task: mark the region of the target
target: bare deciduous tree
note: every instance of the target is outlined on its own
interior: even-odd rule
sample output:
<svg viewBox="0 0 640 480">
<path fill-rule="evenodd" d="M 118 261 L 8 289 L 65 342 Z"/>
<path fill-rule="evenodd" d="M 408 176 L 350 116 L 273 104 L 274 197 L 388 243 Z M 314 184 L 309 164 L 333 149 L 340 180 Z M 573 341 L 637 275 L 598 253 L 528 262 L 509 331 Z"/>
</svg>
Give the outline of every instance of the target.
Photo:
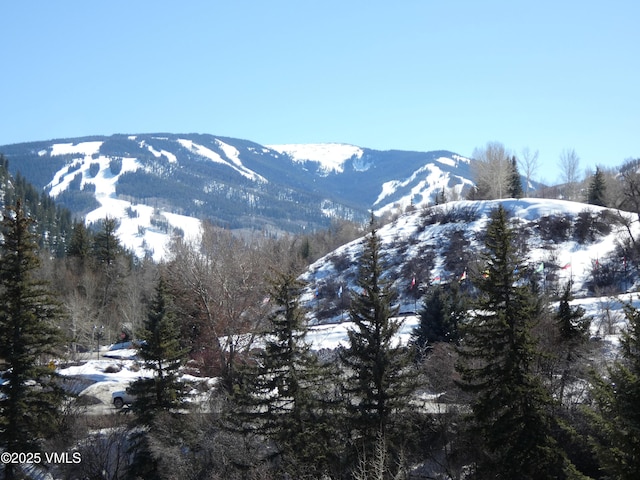
<svg viewBox="0 0 640 480">
<path fill-rule="evenodd" d="M 521 156 L 520 162 L 519 162 L 526 180 L 525 193 L 528 196 L 530 188 L 530 184 L 534 176 L 537 172 L 538 168 L 538 161 L 539 151 L 532 152 L 529 147 L 525 147 L 522 151 Z"/>
<path fill-rule="evenodd" d="M 619 195 L 619 198 L 614 199 L 615 205 L 617 207 L 637 214 L 640 222 L 640 159 L 626 161 L 620 169 L 619 178 L 621 185 L 620 190 L 616 189 Z"/>
<path fill-rule="evenodd" d="M 560 155 L 561 180 L 565 185 L 565 194 L 568 200 L 575 200 L 577 197 L 577 184 L 579 180 L 579 167 L 580 159 L 574 149 L 564 149 Z"/>
<path fill-rule="evenodd" d="M 168 278 L 177 299 L 176 303 L 181 308 L 184 320 L 193 342 L 190 346 L 193 354 L 200 357 L 206 368 L 223 377 L 226 386 L 231 389 L 237 356 L 250 349 L 264 314 L 262 310 L 268 307 L 263 301 L 266 296 L 264 281 L 270 265 L 258 241 L 242 239 L 226 230 L 205 224 L 199 244 L 177 241 L 172 248 L 173 259 L 168 266 L 169 273 Z"/>
<path fill-rule="evenodd" d="M 473 174 L 477 189 L 478 198 L 483 199 L 487 199 L 502 198 L 508 194 L 508 188 L 510 176 L 512 171 L 511 158 L 511 153 L 506 149 L 502 143 L 496 142 L 489 142 L 484 148 L 476 148 L 473 153 L 474 162 L 472 164 Z"/>
</svg>

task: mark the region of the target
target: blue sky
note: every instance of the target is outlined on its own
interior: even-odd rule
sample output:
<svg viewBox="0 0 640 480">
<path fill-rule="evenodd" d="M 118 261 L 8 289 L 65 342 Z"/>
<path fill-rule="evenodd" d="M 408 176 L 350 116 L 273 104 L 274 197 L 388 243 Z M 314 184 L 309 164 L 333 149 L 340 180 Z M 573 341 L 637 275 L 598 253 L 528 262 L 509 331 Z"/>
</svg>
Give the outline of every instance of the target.
<svg viewBox="0 0 640 480">
<path fill-rule="evenodd" d="M 558 160 L 563 149 L 575 149 L 582 168 L 621 165 L 627 158 L 640 158 L 640 1 L 514 1 L 345 0 L 245 1 L 36 1 L 0 2 L 2 25 L 0 92 L 0 144 L 115 133 L 208 133 L 252 140 L 262 144 L 283 143 L 342 142 L 375 149 L 430 150 L 446 149 L 467 156 L 490 141 L 499 141 L 518 155 L 525 147 L 539 152 L 538 180 L 555 181 L 559 176 Z"/>
</svg>

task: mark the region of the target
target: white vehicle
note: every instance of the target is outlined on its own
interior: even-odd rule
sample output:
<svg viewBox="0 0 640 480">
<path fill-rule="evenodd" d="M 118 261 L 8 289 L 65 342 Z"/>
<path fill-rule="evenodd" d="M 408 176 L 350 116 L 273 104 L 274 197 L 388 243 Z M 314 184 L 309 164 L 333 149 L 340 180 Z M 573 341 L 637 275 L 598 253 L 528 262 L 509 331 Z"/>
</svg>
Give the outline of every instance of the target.
<svg viewBox="0 0 640 480">
<path fill-rule="evenodd" d="M 130 405 L 136 399 L 131 395 L 124 390 L 121 391 L 116 391 L 112 393 L 112 400 L 113 404 L 116 409 L 121 409 L 125 405 Z"/>
</svg>

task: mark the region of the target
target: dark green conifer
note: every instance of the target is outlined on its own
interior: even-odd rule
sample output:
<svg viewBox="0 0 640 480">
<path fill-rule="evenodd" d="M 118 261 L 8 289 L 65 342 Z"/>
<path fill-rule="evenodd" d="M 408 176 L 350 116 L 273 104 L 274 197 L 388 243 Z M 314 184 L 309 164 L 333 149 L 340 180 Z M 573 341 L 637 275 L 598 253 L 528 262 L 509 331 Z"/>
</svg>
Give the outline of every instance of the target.
<svg viewBox="0 0 640 480">
<path fill-rule="evenodd" d="M 74 223 L 74 224 L 70 240 L 69 240 L 67 248 L 67 256 L 76 257 L 83 261 L 87 259 L 91 251 L 92 239 L 89 232 L 82 221 Z"/>
<path fill-rule="evenodd" d="M 592 177 L 588 188 L 587 201 L 589 204 L 601 206 L 607 206 L 606 195 L 606 183 L 604 175 L 602 171 L 599 167 L 596 167 L 596 171 Z"/>
<path fill-rule="evenodd" d="M 408 349 L 397 344 L 395 337 L 401 325 L 399 320 L 393 318 L 397 313 L 397 308 L 393 306 L 397 295 L 384 275 L 384 263 L 381 257 L 381 242 L 372 220 L 369 234 L 365 237 L 363 251 L 359 261 L 359 268 L 357 280 L 357 290 L 352 292 L 349 313 L 355 328 L 348 331 L 348 347 L 341 352 L 341 358 L 346 368 L 344 391 L 348 398 L 347 412 L 350 416 L 355 443 L 363 445 L 369 454 L 373 453 L 377 439 L 382 436 L 391 449 L 395 440 L 393 431 L 394 415 L 406 411 L 415 386 L 407 368 L 413 356 Z"/>
<path fill-rule="evenodd" d="M 99 265 L 112 265 L 115 263 L 117 256 L 123 252 L 122 247 L 116 233 L 118 226 L 118 222 L 113 218 L 107 217 L 101 221 L 101 229 L 95 235 L 92 249 L 94 258 Z"/>
<path fill-rule="evenodd" d="M 571 306 L 570 302 L 572 299 L 571 289 L 574 282 L 570 281 L 566 285 L 561 296 L 556 315 L 557 323 L 562 341 L 570 343 L 582 343 L 589 331 L 590 320 L 584 317 L 585 313 L 584 308 L 578 306 L 576 307 Z"/>
<path fill-rule="evenodd" d="M 508 186 L 508 193 L 511 198 L 521 198 L 523 195 L 522 180 L 519 171 L 516 158 L 514 155 L 511 160 L 510 171 Z"/>
<path fill-rule="evenodd" d="M 187 351 L 180 346 L 180 330 L 165 281 L 161 277 L 156 287 L 155 295 L 149 307 L 144 327 L 139 335 L 140 344 L 138 354 L 147 369 L 151 370 L 154 375 L 150 378 L 142 378 L 132 383 L 127 391 L 135 397 L 132 408 L 141 424 L 150 425 L 159 412 L 174 412 L 184 405 L 184 385 L 178 380 L 178 371 L 186 357 Z"/>
<path fill-rule="evenodd" d="M 459 284 L 456 282 L 450 285 L 437 285 L 428 292 L 425 298 L 423 307 L 420 313 L 420 322 L 413 331 L 411 341 L 415 348 L 419 359 L 423 358 L 429 347 L 438 342 L 458 343 L 459 337 L 459 325 L 467 312 L 459 290 Z"/>
<path fill-rule="evenodd" d="M 53 432 L 63 395 L 53 380 L 55 375 L 47 363 L 58 355 L 61 342 L 59 331 L 56 326 L 62 315 L 61 310 L 45 284 L 34 278 L 34 273 L 38 266 L 37 243 L 31 231 L 33 222 L 24 212 L 19 199 L 17 205 L 6 210 L 2 223 L 2 241 L 0 245 L 0 328 L 0 357 L 6 364 L 4 381 L 0 386 L 0 444 L 4 452 L 34 452 L 41 448 L 40 442 Z M 6 463 L 5 468 L 5 478 L 12 479 L 18 474 L 14 464 Z"/>
<path fill-rule="evenodd" d="M 501 205 L 492 214 L 486 233 L 483 275 L 473 280 L 479 291 L 479 297 L 473 314 L 466 325 L 459 352 L 460 360 L 456 367 L 461 377 L 460 387 L 472 394 L 471 432 L 478 448 L 475 464 L 474 478 L 516 478 L 521 479 L 566 478 L 565 472 L 571 470 L 560 447 L 551 435 L 554 426 L 549 413 L 551 398 L 536 372 L 535 368 L 538 351 L 531 332 L 539 314 L 538 300 L 520 276 L 524 269 L 519 253 L 515 249 L 514 232 L 508 221 L 506 212 Z"/>
<path fill-rule="evenodd" d="M 565 395 L 565 389 L 570 379 L 572 371 L 575 369 L 581 347 L 587 342 L 589 333 L 590 319 L 585 317 L 585 311 L 582 307 L 576 306 L 571 306 L 570 302 L 572 299 L 571 291 L 572 283 L 570 280 L 565 287 L 558 306 L 558 309 L 555 316 L 558 328 L 561 357 L 560 362 L 561 366 L 560 385 L 558 396 L 558 402 L 562 405 Z"/>
<path fill-rule="evenodd" d="M 243 383 L 236 388 L 237 399 L 242 409 L 241 416 L 246 430 L 259 432 L 269 437 L 274 443 L 281 460 L 281 470 L 294 478 L 300 478 L 303 473 L 313 474 L 316 479 L 329 469 L 332 463 L 329 457 L 336 451 L 335 419 L 335 408 L 330 393 L 336 381 L 327 366 L 320 363 L 317 356 L 306 341 L 307 328 L 303 310 L 298 303 L 304 284 L 292 273 L 276 273 L 271 282 L 269 297 L 274 309 L 270 315 L 265 338 L 265 347 L 259 354 L 254 365 L 246 369 L 242 375 Z"/>
<path fill-rule="evenodd" d="M 622 334 L 620 342 L 621 352 L 621 359 L 616 361 L 607 370 L 606 376 L 596 376 L 592 393 L 596 402 L 596 422 L 599 440 L 597 447 L 598 456 L 609 478 L 628 480 L 637 479 L 640 468 L 640 311 L 628 303 L 624 308 L 628 325 Z"/>
</svg>

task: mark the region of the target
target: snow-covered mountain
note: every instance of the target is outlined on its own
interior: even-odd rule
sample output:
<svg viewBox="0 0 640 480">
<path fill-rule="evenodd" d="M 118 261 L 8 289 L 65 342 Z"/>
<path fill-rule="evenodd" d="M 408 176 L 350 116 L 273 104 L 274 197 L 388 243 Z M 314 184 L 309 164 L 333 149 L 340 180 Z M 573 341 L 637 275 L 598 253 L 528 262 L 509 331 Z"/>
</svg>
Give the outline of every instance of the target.
<svg viewBox="0 0 640 480">
<path fill-rule="evenodd" d="M 635 274 L 638 266 L 625 256 L 625 240 L 629 240 L 628 231 L 621 220 L 631 225 L 631 231 L 636 239 L 640 231 L 637 217 L 629 213 L 576 202 L 544 199 L 508 199 L 489 201 L 456 201 L 406 214 L 377 230 L 381 240 L 381 254 L 388 267 L 385 274 L 398 292 L 400 312 L 413 312 L 419 309 L 421 298 L 430 285 L 457 282 L 464 288 L 472 277 L 482 272 L 478 257 L 483 245 L 483 237 L 490 213 L 501 203 L 517 227 L 517 242 L 527 250 L 526 275 L 536 275 L 542 287 L 550 293 L 559 292 L 571 278 L 575 297 L 586 297 L 633 290 L 638 279 Z M 358 261 L 364 243 L 362 238 L 343 246 L 312 264 L 304 276 L 308 286 L 302 302 L 308 307 L 310 324 L 341 322 L 344 317 L 350 291 L 357 291 L 356 282 Z"/>
<path fill-rule="evenodd" d="M 138 254 L 162 258 L 171 235 L 196 235 L 202 220 L 209 220 L 232 229 L 250 229 L 271 232 L 293 232 L 326 227 L 335 218 L 365 220 L 372 209 L 378 214 L 433 202 L 436 195 L 444 191 L 449 198 L 456 198 L 471 185 L 470 160 L 448 151 L 425 152 L 381 151 L 344 144 L 262 145 L 245 140 L 194 134 L 142 134 L 68 139 L 0 146 L 0 151 L 9 159 L 9 168 L 12 173 L 20 172 L 29 182 L 46 191 L 60 203 L 91 224 L 107 215 L 120 221 L 118 233 L 124 244 Z"/>
</svg>

